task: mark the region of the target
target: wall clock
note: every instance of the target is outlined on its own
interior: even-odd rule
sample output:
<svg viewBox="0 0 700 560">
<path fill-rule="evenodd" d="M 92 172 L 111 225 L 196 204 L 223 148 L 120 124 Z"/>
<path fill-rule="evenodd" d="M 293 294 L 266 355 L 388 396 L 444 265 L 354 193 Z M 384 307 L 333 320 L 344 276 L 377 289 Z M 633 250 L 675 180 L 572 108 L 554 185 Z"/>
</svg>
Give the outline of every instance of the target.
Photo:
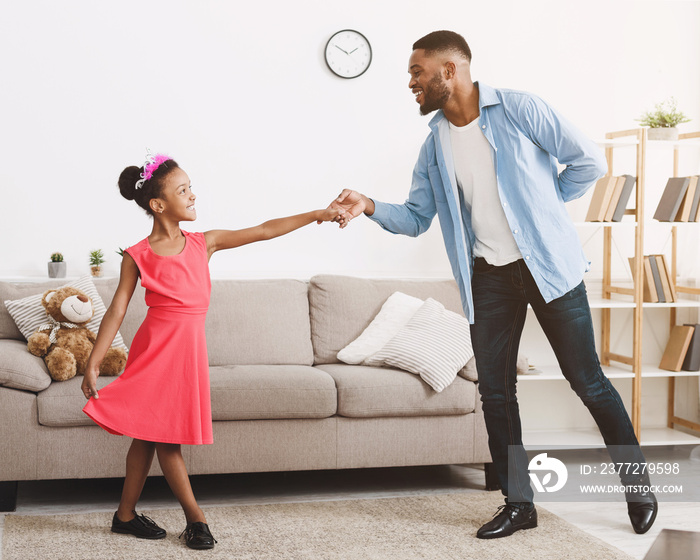
<svg viewBox="0 0 700 560">
<path fill-rule="evenodd" d="M 363 74 L 368 68 L 372 59 L 372 52 L 370 44 L 366 37 L 357 31 L 348 29 L 339 31 L 332 35 L 326 45 L 325 52 L 325 60 L 330 70 L 339 77 L 348 79 L 355 78 Z"/>
</svg>

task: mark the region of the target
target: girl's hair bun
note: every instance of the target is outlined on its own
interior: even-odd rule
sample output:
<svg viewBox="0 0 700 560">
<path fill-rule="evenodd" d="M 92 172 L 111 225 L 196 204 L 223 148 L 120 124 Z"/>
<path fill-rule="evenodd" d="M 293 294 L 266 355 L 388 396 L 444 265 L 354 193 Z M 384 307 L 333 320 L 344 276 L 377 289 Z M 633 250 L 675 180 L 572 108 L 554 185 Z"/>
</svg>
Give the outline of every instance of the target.
<svg viewBox="0 0 700 560">
<path fill-rule="evenodd" d="M 134 200 L 148 215 L 153 216 L 153 212 L 150 206 L 150 200 L 161 197 L 167 176 L 180 167 L 175 160 L 168 158 L 158 162 L 158 158 L 164 156 L 156 155 L 154 159 L 157 165 L 150 166 L 147 160 L 145 167 L 129 166 L 122 171 L 118 181 L 119 190 L 123 197 L 129 200 Z"/>
<path fill-rule="evenodd" d="M 118 184 L 121 195 L 128 200 L 134 200 L 136 196 L 136 182 L 140 179 L 141 169 L 136 166 L 129 166 L 123 170 L 119 178 Z"/>
</svg>

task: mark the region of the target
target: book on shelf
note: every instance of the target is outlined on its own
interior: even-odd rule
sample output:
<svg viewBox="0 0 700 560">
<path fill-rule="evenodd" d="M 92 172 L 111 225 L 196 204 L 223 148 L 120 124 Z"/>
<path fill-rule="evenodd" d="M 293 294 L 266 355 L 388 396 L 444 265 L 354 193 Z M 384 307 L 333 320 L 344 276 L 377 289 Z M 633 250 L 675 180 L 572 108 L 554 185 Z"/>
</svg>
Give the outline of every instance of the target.
<svg viewBox="0 0 700 560">
<path fill-rule="evenodd" d="M 695 195 L 697 191 L 697 177 L 688 177 L 689 181 L 687 189 L 675 218 L 674 221 L 679 222 L 689 222 L 692 208 L 695 199 Z M 696 212 L 697 210 L 697 202 L 696 204 Z"/>
<path fill-rule="evenodd" d="M 667 302 L 664 291 L 662 282 L 661 277 L 655 256 L 651 255 L 652 256 L 644 256 L 645 262 L 648 260 L 651 270 L 653 282 L 656 292 L 659 303 L 665 303 Z"/>
<path fill-rule="evenodd" d="M 605 221 L 605 217 L 617 182 L 617 177 L 606 175 L 596 183 L 588 212 L 586 217 L 586 221 L 593 222 L 600 222 Z"/>
<path fill-rule="evenodd" d="M 698 181 L 700 177 L 696 176 L 690 177 L 689 187 L 689 191 L 692 187 L 694 190 L 694 195 L 689 214 L 689 221 L 698 222 L 698 209 L 700 205 L 700 185 L 698 185 Z"/>
<path fill-rule="evenodd" d="M 667 266 L 664 255 L 651 255 L 655 258 L 659 272 L 663 291 L 666 302 L 676 302 L 676 293 L 671 272 Z"/>
<path fill-rule="evenodd" d="M 633 188 L 636 181 L 636 178 L 630 175 L 624 175 L 619 177 L 616 186 L 616 191 L 613 196 L 614 199 L 619 187 L 619 195 L 618 195 L 614 204 L 611 199 L 610 207 L 612 208 L 612 212 L 608 221 L 619 222 L 622 220 Z"/>
<path fill-rule="evenodd" d="M 654 278 L 651 267 L 650 259 L 649 256 L 644 256 L 643 259 L 642 282 L 643 290 L 643 301 L 645 302 L 658 303 L 659 299 Z M 635 257 L 630 257 L 629 260 L 634 278 Z"/>
<path fill-rule="evenodd" d="M 691 325 L 687 324 L 684 326 L 690 326 L 694 327 L 693 335 L 682 365 L 682 371 L 700 371 L 700 328 L 700 324 Z"/>
<path fill-rule="evenodd" d="M 687 191 L 690 180 L 688 177 L 670 177 L 668 181 L 658 205 L 653 218 L 659 221 L 672 222 L 676 217 L 684 197 Z"/>
<path fill-rule="evenodd" d="M 680 371 L 686 356 L 692 338 L 695 330 L 693 326 L 681 325 L 676 325 L 671 330 L 670 336 L 659 366 L 660 369 L 677 372 Z"/>
<path fill-rule="evenodd" d="M 608 222 L 612 221 L 613 216 L 616 209 L 621 196 L 625 181 L 624 177 L 615 177 L 615 183 L 613 191 L 609 200 L 608 205 L 603 221 Z"/>
</svg>

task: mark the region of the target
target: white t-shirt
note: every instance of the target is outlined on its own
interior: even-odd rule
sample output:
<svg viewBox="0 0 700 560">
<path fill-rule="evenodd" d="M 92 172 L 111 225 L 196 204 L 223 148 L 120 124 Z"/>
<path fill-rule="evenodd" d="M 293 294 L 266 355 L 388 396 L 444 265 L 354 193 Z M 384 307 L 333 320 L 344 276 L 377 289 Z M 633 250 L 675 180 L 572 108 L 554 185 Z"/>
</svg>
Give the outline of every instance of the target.
<svg viewBox="0 0 700 560">
<path fill-rule="evenodd" d="M 483 257 L 490 265 L 501 266 L 516 261 L 522 257 L 506 218 L 499 195 L 491 147 L 478 125 L 479 118 L 463 127 L 456 127 L 450 123 L 450 137 L 456 177 L 458 186 L 461 190 L 463 201 L 471 215 L 471 224 L 475 237 L 474 256 Z"/>
</svg>

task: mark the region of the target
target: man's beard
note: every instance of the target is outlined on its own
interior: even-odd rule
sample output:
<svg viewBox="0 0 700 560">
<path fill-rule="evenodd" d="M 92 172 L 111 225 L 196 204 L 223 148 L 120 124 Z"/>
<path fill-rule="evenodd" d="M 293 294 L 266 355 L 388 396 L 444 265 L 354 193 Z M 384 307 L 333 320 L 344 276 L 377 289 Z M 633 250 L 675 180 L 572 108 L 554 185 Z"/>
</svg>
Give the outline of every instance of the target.
<svg viewBox="0 0 700 560">
<path fill-rule="evenodd" d="M 439 72 L 426 84 L 423 90 L 424 101 L 419 108 L 420 114 L 424 116 L 438 109 L 443 108 L 448 99 L 450 94 L 448 89 Z"/>
</svg>

